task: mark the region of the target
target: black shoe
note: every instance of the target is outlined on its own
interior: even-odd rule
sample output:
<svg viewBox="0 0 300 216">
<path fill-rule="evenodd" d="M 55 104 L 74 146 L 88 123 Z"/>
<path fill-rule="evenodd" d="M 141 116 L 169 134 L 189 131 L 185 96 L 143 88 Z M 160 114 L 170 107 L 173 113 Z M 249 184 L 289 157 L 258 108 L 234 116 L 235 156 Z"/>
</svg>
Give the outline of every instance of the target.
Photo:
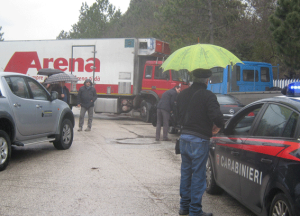
<svg viewBox="0 0 300 216">
<path fill-rule="evenodd" d="M 180 209 L 179 211 L 179 215 L 188 215 L 189 213 L 189 211 L 187 211 Z"/>
<path fill-rule="evenodd" d="M 207 213 L 203 212 L 199 215 L 202 216 L 213 216 L 213 214 L 211 213 Z"/>
</svg>

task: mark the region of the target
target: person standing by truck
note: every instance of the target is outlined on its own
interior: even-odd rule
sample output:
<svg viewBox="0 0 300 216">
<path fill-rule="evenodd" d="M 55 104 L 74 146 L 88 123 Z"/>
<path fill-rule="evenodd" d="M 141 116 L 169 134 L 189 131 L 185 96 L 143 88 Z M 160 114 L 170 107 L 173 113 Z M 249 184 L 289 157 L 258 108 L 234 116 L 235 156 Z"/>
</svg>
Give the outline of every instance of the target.
<svg viewBox="0 0 300 216">
<path fill-rule="evenodd" d="M 93 117 L 93 113 L 94 103 L 96 101 L 97 97 L 96 91 L 94 87 L 93 88 L 92 83 L 90 79 L 86 79 L 84 83 L 84 86 L 80 87 L 77 98 L 78 102 L 77 100 L 78 107 L 81 107 L 79 121 L 79 127 L 78 131 L 82 131 L 82 129 L 84 122 L 84 117 L 87 110 L 88 113 L 88 125 L 85 131 L 91 131 Z"/>
<path fill-rule="evenodd" d="M 50 91 L 54 91 L 58 92 L 58 99 L 59 99 L 66 102 L 69 106 L 69 91 L 67 87 L 65 85 L 65 81 L 60 81 L 59 83 L 54 85 L 52 83 L 52 87 Z M 47 89 L 47 91 L 49 87 L 50 88 L 49 86 Z"/>
<path fill-rule="evenodd" d="M 220 106 L 217 100 L 216 95 L 207 89 L 208 79 L 212 74 L 211 70 L 197 69 L 192 72 L 194 79 L 192 86 L 182 91 L 178 96 L 177 101 L 180 123 L 183 127 L 182 128 L 180 139 L 180 151 L 182 160 L 181 167 L 180 195 L 181 197 L 179 215 L 188 215 L 192 216 L 196 215 L 203 216 L 212 216 L 212 213 L 205 213 L 202 209 L 202 196 L 206 189 L 206 163 L 208 158 L 210 137 L 218 132 L 223 126 L 223 115 L 220 110 Z"/>
<path fill-rule="evenodd" d="M 156 141 L 159 141 L 161 132 L 161 126 L 163 123 L 163 141 L 171 141 L 168 137 L 169 122 L 170 116 L 170 112 L 172 112 L 173 106 L 177 96 L 181 89 L 180 86 L 175 86 L 175 87 L 163 93 L 162 97 L 158 103 L 157 108 L 157 116 L 156 135 Z"/>
</svg>

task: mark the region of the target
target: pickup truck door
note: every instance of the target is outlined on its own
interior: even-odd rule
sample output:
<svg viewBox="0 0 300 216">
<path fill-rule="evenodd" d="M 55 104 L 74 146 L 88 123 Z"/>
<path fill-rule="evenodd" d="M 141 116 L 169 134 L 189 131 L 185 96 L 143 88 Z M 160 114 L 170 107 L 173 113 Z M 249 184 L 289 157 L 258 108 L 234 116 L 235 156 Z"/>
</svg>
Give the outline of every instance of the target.
<svg viewBox="0 0 300 216">
<path fill-rule="evenodd" d="M 27 80 L 28 86 L 32 95 L 32 102 L 35 106 L 36 112 L 36 133 L 38 134 L 49 133 L 54 132 L 57 127 L 56 126 L 59 110 L 58 111 L 59 106 L 56 101 L 51 101 L 50 99 L 50 95 L 46 91 L 36 80 L 29 78 L 27 78 Z"/>
<path fill-rule="evenodd" d="M 9 87 L 9 89 L 6 96 L 7 96 L 10 103 L 10 106 L 13 112 L 14 118 L 15 123 L 17 130 L 21 135 L 26 136 L 32 135 L 36 133 L 37 126 L 36 121 L 36 113 L 32 110 L 36 109 L 34 104 L 29 101 L 31 101 L 29 92 L 25 81 L 23 77 L 15 76 L 9 77 L 4 77 Z"/>
</svg>

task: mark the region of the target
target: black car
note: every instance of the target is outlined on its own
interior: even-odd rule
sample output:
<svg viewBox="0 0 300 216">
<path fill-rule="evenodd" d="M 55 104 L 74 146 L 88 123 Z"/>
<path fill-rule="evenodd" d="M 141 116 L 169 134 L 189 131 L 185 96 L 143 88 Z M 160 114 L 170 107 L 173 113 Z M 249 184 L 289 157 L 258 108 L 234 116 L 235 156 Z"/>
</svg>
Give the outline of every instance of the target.
<svg viewBox="0 0 300 216">
<path fill-rule="evenodd" d="M 227 94 L 216 94 L 217 98 L 218 101 L 220 105 L 220 109 L 223 114 L 223 117 L 225 122 L 229 119 L 238 111 L 243 107 L 244 107 L 244 103 L 243 105 L 238 99 L 231 95 Z"/>
<path fill-rule="evenodd" d="M 300 215 L 300 104 L 300 98 L 281 96 L 272 98 L 260 100 L 247 105 L 226 122 L 223 132 L 212 138 L 206 174 L 207 182 L 207 193 L 212 194 L 220 193 L 223 189 L 234 197 L 257 215 L 272 216 L 282 215 L 289 216 L 295 216 Z"/>
</svg>

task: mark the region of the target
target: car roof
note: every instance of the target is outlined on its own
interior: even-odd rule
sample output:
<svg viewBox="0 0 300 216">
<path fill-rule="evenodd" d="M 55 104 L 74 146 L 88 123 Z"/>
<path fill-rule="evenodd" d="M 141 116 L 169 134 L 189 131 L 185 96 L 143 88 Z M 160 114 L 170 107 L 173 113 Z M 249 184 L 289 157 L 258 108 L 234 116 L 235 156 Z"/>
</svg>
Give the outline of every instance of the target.
<svg viewBox="0 0 300 216">
<path fill-rule="evenodd" d="M 300 97 L 290 97 L 286 96 L 282 95 L 284 96 L 278 96 L 270 98 L 262 99 L 251 103 L 246 106 L 251 105 L 258 103 L 263 103 L 272 102 L 279 103 L 290 106 L 291 107 L 295 109 L 299 112 L 300 112 Z"/>
</svg>

